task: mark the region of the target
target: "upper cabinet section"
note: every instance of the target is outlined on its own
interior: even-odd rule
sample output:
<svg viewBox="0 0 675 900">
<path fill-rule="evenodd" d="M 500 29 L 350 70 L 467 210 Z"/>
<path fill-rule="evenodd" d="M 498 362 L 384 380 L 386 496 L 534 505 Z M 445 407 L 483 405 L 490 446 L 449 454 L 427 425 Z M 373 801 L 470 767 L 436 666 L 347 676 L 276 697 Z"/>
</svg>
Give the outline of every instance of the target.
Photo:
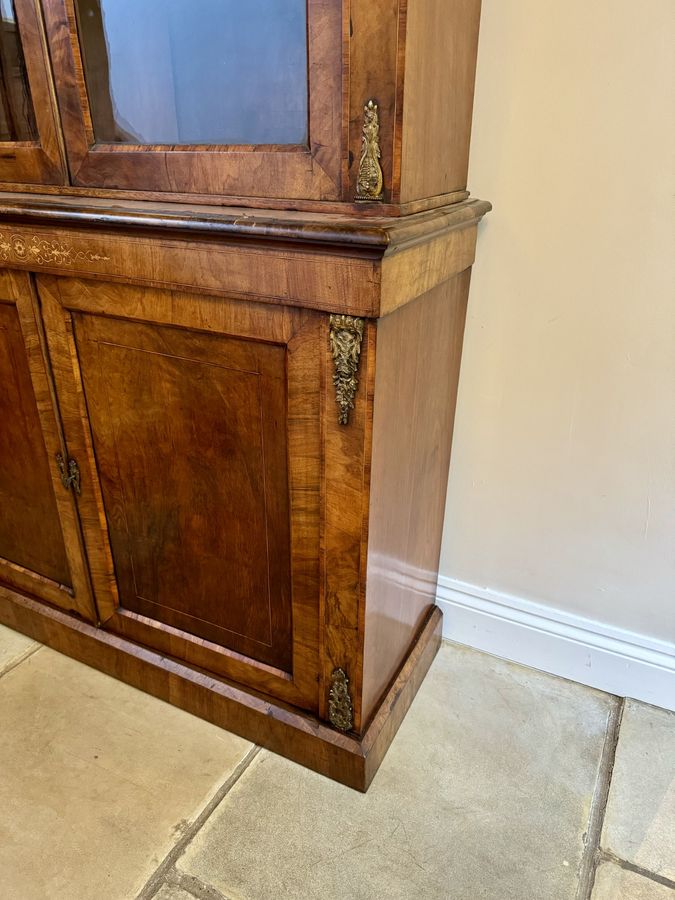
<svg viewBox="0 0 675 900">
<path fill-rule="evenodd" d="M 11 178 L 1 150 L 0 179 L 14 184 L 62 180 L 48 70 L 51 63 L 68 169 L 67 193 L 383 215 L 406 214 L 464 199 L 465 193 L 481 0 L 153 0 L 13 0 L 0 0 L 3 13 L 1 134 L 12 154 Z M 56 167 L 49 176 L 21 175 L 19 148 L 37 148 L 44 154 L 51 136 Z"/>
<path fill-rule="evenodd" d="M 65 174 L 54 102 L 40 12 L 34 0 L 0 0 L 0 183 L 57 184 L 65 182 Z"/>
</svg>

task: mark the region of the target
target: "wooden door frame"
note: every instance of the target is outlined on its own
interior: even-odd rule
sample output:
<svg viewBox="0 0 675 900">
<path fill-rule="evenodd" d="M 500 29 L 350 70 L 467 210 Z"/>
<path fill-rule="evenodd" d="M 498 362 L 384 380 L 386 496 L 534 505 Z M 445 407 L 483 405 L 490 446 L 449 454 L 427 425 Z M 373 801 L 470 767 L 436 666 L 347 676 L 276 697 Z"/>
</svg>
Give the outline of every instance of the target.
<svg viewBox="0 0 675 900">
<path fill-rule="evenodd" d="M 342 5 L 331 0 L 308 0 L 309 146 L 272 146 L 264 150 L 253 147 L 193 147 L 187 149 L 159 146 L 96 143 L 88 103 L 73 0 L 43 0 L 47 36 L 58 79 L 57 89 L 72 183 L 81 187 L 181 194 L 336 201 L 342 199 L 342 181 L 345 104 L 342 64 L 346 25 Z"/>
<path fill-rule="evenodd" d="M 14 0 L 17 20 L 17 26 L 25 61 L 28 82 L 38 135 L 38 141 L 12 142 L 0 142 L 0 183 L 12 184 L 16 183 L 60 185 L 66 183 L 66 169 L 56 102 L 39 0 Z"/>
<path fill-rule="evenodd" d="M 73 611 L 92 622 L 97 621 L 84 553 L 77 511 L 72 490 L 66 490 L 61 482 L 55 459 L 59 453 L 68 459 L 68 449 L 65 443 L 47 360 L 44 333 L 42 329 L 32 277 L 26 273 L 4 269 L 0 275 L 0 290 L 4 296 L 0 301 L 16 307 L 26 352 L 26 357 L 44 440 L 57 510 L 63 534 L 66 555 L 72 584 L 61 585 L 51 579 L 8 561 L 0 560 L 0 575 L 4 581 L 20 591 L 25 591 L 67 611 Z"/>
<path fill-rule="evenodd" d="M 37 280 L 56 388 L 70 452 L 77 457 L 82 474 L 82 491 L 78 503 L 96 603 L 104 627 L 132 640 L 302 708 L 316 712 L 319 706 L 319 641 L 321 606 L 320 542 L 321 496 L 321 390 L 324 355 L 321 351 L 323 316 L 312 311 L 272 307 L 258 303 L 79 279 L 40 275 Z M 291 517 L 291 571 L 293 631 L 293 671 L 286 672 L 120 607 L 103 502 L 79 365 L 71 311 L 94 315 L 115 315 L 121 319 L 284 344 L 287 348 L 288 395 L 287 432 Z"/>
</svg>

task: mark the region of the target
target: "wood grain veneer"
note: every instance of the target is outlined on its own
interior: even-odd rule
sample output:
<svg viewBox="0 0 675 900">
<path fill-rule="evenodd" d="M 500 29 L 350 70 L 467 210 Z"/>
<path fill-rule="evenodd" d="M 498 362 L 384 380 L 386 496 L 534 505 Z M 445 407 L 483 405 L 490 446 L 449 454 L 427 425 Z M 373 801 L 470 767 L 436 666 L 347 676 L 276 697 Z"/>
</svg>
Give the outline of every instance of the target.
<svg viewBox="0 0 675 900">
<path fill-rule="evenodd" d="M 78 503 L 100 621 L 108 628 L 182 656 L 192 662 L 308 709 L 316 709 L 318 688 L 321 421 L 320 400 L 323 316 L 301 310 L 75 279 L 38 276 L 38 283 L 59 403 L 71 454 L 79 459 L 83 487 Z M 88 337 L 110 338 L 117 333 L 116 347 L 142 346 L 140 353 L 206 360 L 207 370 L 190 365 L 182 378 L 172 369 L 170 393 L 158 382 L 153 370 L 135 373 L 132 360 L 110 362 L 85 346 Z M 163 565 L 178 567 L 164 589 L 150 570 L 140 571 L 131 561 L 134 550 L 142 560 L 162 534 L 162 541 L 185 540 L 187 544 Z M 267 366 L 268 374 L 250 397 L 214 381 L 208 370 L 220 360 L 220 364 L 249 374 Z M 251 604 L 272 618 L 277 651 L 251 642 Z M 218 498 L 243 491 L 249 494 L 247 515 L 217 507 Z M 133 486 L 153 464 L 157 467 L 153 491 L 143 503 Z M 142 439 L 148 429 L 185 458 L 181 462 L 165 456 L 154 440 Z M 148 421 L 145 427 L 130 421 L 125 409 L 137 405 Z M 262 426 L 258 446 L 240 430 L 253 427 L 257 419 Z M 147 602 L 165 597 L 172 611 L 159 610 Z M 257 537 L 264 547 L 261 557 L 249 555 Z M 210 561 L 206 548 L 216 540 L 221 549 Z M 258 478 L 257 503 L 251 505 L 252 478 Z M 236 577 L 244 582 L 228 596 L 229 582 Z M 151 593 L 136 590 L 144 576 Z M 206 541 L 198 537 L 201 528 L 214 532 Z M 184 613 L 199 613 L 199 622 L 190 622 Z M 101 375 L 118 379 L 107 386 Z M 221 629 L 227 619 L 231 627 L 227 634 Z M 234 454 L 239 454 L 239 470 L 233 464 Z M 290 636 L 289 605 L 294 627 Z"/>
<path fill-rule="evenodd" d="M 481 7 L 481 0 L 455 0 L 449 5 L 446 0 L 408 0 L 406 13 L 405 74 L 403 93 L 401 132 L 401 183 L 399 201 L 404 204 L 466 188 Z"/>
<path fill-rule="evenodd" d="M 411 637 L 435 602 L 451 445 L 470 275 L 468 269 L 378 322 L 368 547 L 363 656 L 363 720 L 367 723 L 406 655 Z"/>
<path fill-rule="evenodd" d="M 101 485 L 121 607 L 289 671 L 292 663 L 289 501 L 287 469 L 285 346 L 74 313 L 74 337 Z"/>
<path fill-rule="evenodd" d="M 63 536 L 59 520 L 50 464 L 42 435 L 38 411 L 16 305 L 0 300 L 0 420 L 0 506 L 5 512 L 0 521 L 0 556 L 6 563 L 42 576 L 57 585 L 69 586 L 70 576 Z"/>
<path fill-rule="evenodd" d="M 57 454 L 68 457 L 60 420 L 54 402 L 53 384 L 49 376 L 49 364 L 45 357 L 45 343 L 34 290 L 29 276 L 22 272 L 0 269 L 0 356 L 2 369 L 0 407 L 0 581 L 93 620 L 95 616 L 88 573 L 82 550 L 80 526 L 72 493 L 64 491 L 56 463 Z"/>
</svg>

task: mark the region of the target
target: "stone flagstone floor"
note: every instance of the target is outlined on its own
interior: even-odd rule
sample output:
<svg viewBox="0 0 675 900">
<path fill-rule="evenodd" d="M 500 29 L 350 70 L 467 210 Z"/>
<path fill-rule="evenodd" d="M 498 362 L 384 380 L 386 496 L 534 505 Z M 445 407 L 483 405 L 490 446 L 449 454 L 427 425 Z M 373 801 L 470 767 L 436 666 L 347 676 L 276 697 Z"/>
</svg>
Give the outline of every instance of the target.
<svg viewBox="0 0 675 900">
<path fill-rule="evenodd" d="M 372 900 L 675 900 L 675 714 L 616 698 L 454 645 L 445 643 L 367 795 L 360 795 L 0 627 L 0 899 L 11 900 Z"/>
</svg>

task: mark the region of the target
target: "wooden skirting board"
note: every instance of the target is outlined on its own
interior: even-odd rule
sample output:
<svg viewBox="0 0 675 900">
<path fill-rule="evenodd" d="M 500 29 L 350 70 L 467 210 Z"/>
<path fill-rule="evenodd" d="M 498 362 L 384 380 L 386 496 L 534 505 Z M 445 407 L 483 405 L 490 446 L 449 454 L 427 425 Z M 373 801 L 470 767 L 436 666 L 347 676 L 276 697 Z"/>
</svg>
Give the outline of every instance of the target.
<svg viewBox="0 0 675 900">
<path fill-rule="evenodd" d="M 404 662 L 361 739 L 340 732 L 316 719 L 165 656 L 34 600 L 0 586 L 0 622 L 62 653 L 184 710 L 359 791 L 367 790 L 422 682 L 440 646 L 441 638 L 442 612 L 437 606 L 431 608 Z"/>
</svg>

